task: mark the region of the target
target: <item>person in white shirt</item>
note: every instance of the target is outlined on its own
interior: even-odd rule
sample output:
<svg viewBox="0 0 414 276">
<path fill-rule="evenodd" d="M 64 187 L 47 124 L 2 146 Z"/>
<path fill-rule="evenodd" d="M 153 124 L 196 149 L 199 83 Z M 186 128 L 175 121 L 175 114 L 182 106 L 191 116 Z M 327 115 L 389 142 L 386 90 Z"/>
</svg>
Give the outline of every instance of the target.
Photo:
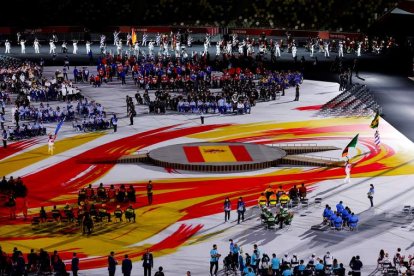
<svg viewBox="0 0 414 276">
<path fill-rule="evenodd" d="M 53 53 L 54 55 L 56 48 L 55 44 L 53 40 L 50 40 L 49 44 L 50 48 L 49 53 L 51 54 Z"/>
<path fill-rule="evenodd" d="M 325 57 L 329 58 L 330 57 L 329 48 L 329 44 L 331 43 L 327 42 L 324 42 L 324 53 Z"/>
<path fill-rule="evenodd" d="M 77 55 L 75 54 L 77 54 L 78 46 L 77 45 L 78 41 L 76 40 L 74 40 L 73 43 L 73 54 Z"/>
<path fill-rule="evenodd" d="M 40 44 L 37 38 L 34 40 L 33 46 L 34 46 L 35 53 L 38 54 L 40 53 Z"/>
<path fill-rule="evenodd" d="M 120 55 L 122 54 L 122 41 L 120 38 L 117 44 L 117 54 Z"/>
<path fill-rule="evenodd" d="M 86 41 L 85 48 L 86 46 L 86 54 L 90 54 L 89 53 L 91 50 L 91 46 L 90 48 L 91 44 L 89 41 Z"/>
<path fill-rule="evenodd" d="M 6 54 L 10 54 L 11 45 L 9 41 L 7 39 L 5 42 L 5 52 Z"/>
<path fill-rule="evenodd" d="M 343 43 L 344 42 L 340 41 L 339 42 L 338 57 L 343 57 L 344 56 L 343 51 Z"/>
<path fill-rule="evenodd" d="M 25 49 L 26 49 L 25 45 L 26 41 L 24 40 L 20 40 L 21 49 L 21 53 L 24 54 L 25 54 Z"/>
</svg>

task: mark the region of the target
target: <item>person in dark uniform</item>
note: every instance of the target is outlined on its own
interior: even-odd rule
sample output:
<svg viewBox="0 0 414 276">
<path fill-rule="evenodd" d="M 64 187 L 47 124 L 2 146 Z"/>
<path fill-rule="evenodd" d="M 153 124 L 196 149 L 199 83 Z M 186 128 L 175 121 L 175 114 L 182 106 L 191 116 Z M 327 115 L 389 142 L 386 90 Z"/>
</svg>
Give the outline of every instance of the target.
<svg viewBox="0 0 414 276">
<path fill-rule="evenodd" d="M 129 259 L 127 254 L 126 253 L 124 260 L 122 262 L 122 272 L 124 276 L 129 276 L 131 275 L 132 267 L 132 261 Z"/>
<path fill-rule="evenodd" d="M 16 219 L 16 201 L 15 197 L 12 192 L 12 194 L 10 194 L 7 204 L 8 208 L 9 206 L 10 216 L 10 220 L 12 220 Z"/>
<path fill-rule="evenodd" d="M 149 251 L 149 249 L 147 249 L 145 254 L 142 257 L 144 272 L 144 276 L 151 276 L 151 270 L 153 267 L 153 256 Z"/>
<path fill-rule="evenodd" d="M 47 214 L 44 208 L 44 206 L 41 206 L 41 208 L 39 212 L 40 221 L 43 222 L 45 222 L 47 219 Z"/>
<path fill-rule="evenodd" d="M 55 204 L 52 210 L 52 216 L 55 221 L 60 221 L 61 217 L 61 213 L 60 212 L 57 208 Z"/>
<path fill-rule="evenodd" d="M 125 215 L 126 221 L 127 219 L 130 223 L 131 219 L 132 219 L 135 224 L 136 216 L 136 215 L 132 206 L 130 205 L 125 211 Z"/>
<path fill-rule="evenodd" d="M 300 92 L 300 88 L 298 83 L 296 86 L 296 90 L 295 97 L 294 101 L 299 101 Z"/>
<path fill-rule="evenodd" d="M 71 268 L 73 275 L 73 276 L 77 276 L 78 275 L 79 267 L 79 260 L 77 256 L 77 253 L 75 252 L 74 251 L 71 263 Z"/>
<path fill-rule="evenodd" d="M 114 252 L 112 251 L 108 257 L 108 268 L 109 276 L 113 276 L 115 275 L 116 267 L 116 266 L 118 263 L 115 258 L 114 256 Z"/>
<path fill-rule="evenodd" d="M 99 217 L 102 218 L 100 219 L 107 218 L 108 222 L 111 222 L 111 216 L 106 207 L 106 204 L 102 204 L 100 209 L 99 210 Z"/>
<path fill-rule="evenodd" d="M 134 125 L 134 114 L 131 108 L 128 112 L 128 116 L 130 120 L 130 125 Z"/>
<path fill-rule="evenodd" d="M 93 224 L 93 221 L 91 217 L 89 212 L 85 212 L 82 219 L 83 233 L 83 234 L 87 233 L 89 236 L 92 232 Z"/>
<path fill-rule="evenodd" d="M 135 203 L 136 201 L 136 193 L 134 188 L 133 185 L 130 185 L 128 189 L 127 188 L 127 193 L 128 201 L 131 202 Z"/>
<path fill-rule="evenodd" d="M 147 185 L 147 190 L 148 204 L 151 205 L 152 205 L 153 197 L 153 190 L 152 192 L 153 188 L 152 182 L 150 179 Z"/>
<path fill-rule="evenodd" d="M 3 147 L 3 148 L 7 148 L 7 146 L 8 134 L 6 130 L 4 129 L 2 133 Z"/>
<path fill-rule="evenodd" d="M 120 205 L 117 205 L 116 209 L 114 211 L 114 215 L 115 219 L 119 219 L 120 222 L 124 221 L 122 219 L 123 212 L 121 208 L 120 209 Z"/>
</svg>

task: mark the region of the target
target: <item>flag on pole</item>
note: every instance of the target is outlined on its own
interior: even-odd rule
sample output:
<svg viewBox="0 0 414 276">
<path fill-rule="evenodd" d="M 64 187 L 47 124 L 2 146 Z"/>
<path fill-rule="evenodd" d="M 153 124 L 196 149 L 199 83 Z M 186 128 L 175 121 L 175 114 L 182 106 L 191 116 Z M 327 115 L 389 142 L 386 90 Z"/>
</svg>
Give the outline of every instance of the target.
<svg viewBox="0 0 414 276">
<path fill-rule="evenodd" d="M 137 35 L 134 28 L 133 27 L 131 32 L 132 42 L 133 46 L 137 41 Z"/>
<path fill-rule="evenodd" d="M 380 131 L 376 130 L 374 136 L 375 145 L 378 146 L 381 144 L 379 132 Z"/>
<path fill-rule="evenodd" d="M 65 116 L 58 124 L 55 130 L 55 135 L 54 133 L 55 137 L 56 137 L 61 127 L 62 126 L 65 119 Z"/>
<path fill-rule="evenodd" d="M 342 157 L 347 157 L 348 155 L 349 148 L 351 147 L 355 148 L 356 145 L 358 141 L 358 138 L 359 134 L 357 134 L 344 149 L 342 153 Z"/>
<path fill-rule="evenodd" d="M 379 124 L 379 122 L 380 116 L 379 111 L 377 111 L 375 116 L 370 125 L 370 127 L 374 129 L 377 128 L 378 128 Z"/>
</svg>

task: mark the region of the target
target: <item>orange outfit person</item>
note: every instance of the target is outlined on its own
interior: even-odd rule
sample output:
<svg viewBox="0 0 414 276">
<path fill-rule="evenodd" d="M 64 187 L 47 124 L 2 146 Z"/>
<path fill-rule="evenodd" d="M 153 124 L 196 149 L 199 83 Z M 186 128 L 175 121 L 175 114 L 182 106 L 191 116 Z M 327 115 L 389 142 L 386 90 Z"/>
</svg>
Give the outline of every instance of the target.
<svg viewBox="0 0 414 276">
<path fill-rule="evenodd" d="M 266 206 L 267 200 L 264 194 L 265 193 L 261 193 L 261 195 L 258 200 L 258 203 L 260 207 L 262 207 Z"/>
</svg>

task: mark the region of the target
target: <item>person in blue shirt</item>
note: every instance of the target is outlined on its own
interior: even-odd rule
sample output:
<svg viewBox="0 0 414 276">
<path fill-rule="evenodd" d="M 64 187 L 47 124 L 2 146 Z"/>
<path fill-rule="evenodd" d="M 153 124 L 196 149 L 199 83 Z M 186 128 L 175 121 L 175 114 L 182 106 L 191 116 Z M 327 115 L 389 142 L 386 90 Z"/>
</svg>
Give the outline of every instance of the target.
<svg viewBox="0 0 414 276">
<path fill-rule="evenodd" d="M 334 221 L 334 225 L 337 230 L 340 230 L 342 226 L 343 221 L 341 217 L 339 216 L 337 216 Z"/>
<path fill-rule="evenodd" d="M 328 222 L 333 214 L 333 211 L 332 211 L 330 206 L 328 205 L 327 204 L 324 210 L 323 215 L 324 223 Z"/>
<path fill-rule="evenodd" d="M 256 271 L 257 271 L 258 266 L 258 262 L 260 261 L 258 253 L 257 249 L 256 251 L 255 249 L 251 257 L 251 266 L 255 272 Z"/>
<path fill-rule="evenodd" d="M 210 252 L 210 276 L 217 275 L 218 267 L 218 265 L 219 259 L 221 255 L 218 252 L 216 243 L 215 245 L 214 243 L 213 248 Z M 214 270 L 214 275 L 213 272 L 213 268 Z"/>
<path fill-rule="evenodd" d="M 240 247 L 235 243 L 233 246 L 233 248 L 231 252 L 232 252 L 233 256 L 233 261 L 237 267 L 238 265 L 239 257 Z"/>
<path fill-rule="evenodd" d="M 233 240 L 231 239 L 229 239 L 230 244 L 229 245 L 230 252 L 233 252 L 234 246 Z"/>
<path fill-rule="evenodd" d="M 349 208 L 347 207 L 345 208 L 341 211 L 340 215 L 342 218 L 344 225 L 347 225 L 348 221 L 349 214 L 349 210 L 348 212 Z"/>
<path fill-rule="evenodd" d="M 315 271 L 319 272 L 317 271 L 322 272 L 324 269 L 323 260 L 319 260 L 319 261 L 315 266 Z"/>
<path fill-rule="evenodd" d="M 243 258 L 242 254 L 241 253 L 238 257 L 238 261 L 239 269 L 241 273 L 241 275 L 244 270 L 246 266 L 246 264 Z"/>
<path fill-rule="evenodd" d="M 245 268 L 243 272 L 243 275 L 248 276 L 256 276 L 256 275 L 252 267 L 249 266 Z"/>
<path fill-rule="evenodd" d="M 275 253 L 273 253 L 272 256 L 271 264 L 272 268 L 273 275 L 278 275 L 279 273 L 280 266 L 280 262 L 279 258 L 277 258 Z"/>
<path fill-rule="evenodd" d="M 357 226 L 358 220 L 359 222 L 358 216 L 353 213 L 352 213 L 350 218 L 349 221 L 349 226 L 351 230 L 354 230 Z"/>
<path fill-rule="evenodd" d="M 341 200 L 336 206 L 337 212 L 341 213 L 344 208 L 343 203 Z"/>
<path fill-rule="evenodd" d="M 300 272 L 305 270 L 306 268 L 305 264 L 304 266 L 304 261 L 303 259 L 301 260 L 300 261 L 299 265 L 298 265 L 294 268 L 295 270 Z"/>
<path fill-rule="evenodd" d="M 291 269 L 289 268 L 286 268 L 284 271 L 283 269 L 282 276 L 292 276 L 293 274 Z"/>
<path fill-rule="evenodd" d="M 336 220 L 337 216 L 336 212 L 335 212 L 331 215 L 330 220 L 330 225 L 333 226 L 334 226 L 334 221 Z"/>
</svg>

